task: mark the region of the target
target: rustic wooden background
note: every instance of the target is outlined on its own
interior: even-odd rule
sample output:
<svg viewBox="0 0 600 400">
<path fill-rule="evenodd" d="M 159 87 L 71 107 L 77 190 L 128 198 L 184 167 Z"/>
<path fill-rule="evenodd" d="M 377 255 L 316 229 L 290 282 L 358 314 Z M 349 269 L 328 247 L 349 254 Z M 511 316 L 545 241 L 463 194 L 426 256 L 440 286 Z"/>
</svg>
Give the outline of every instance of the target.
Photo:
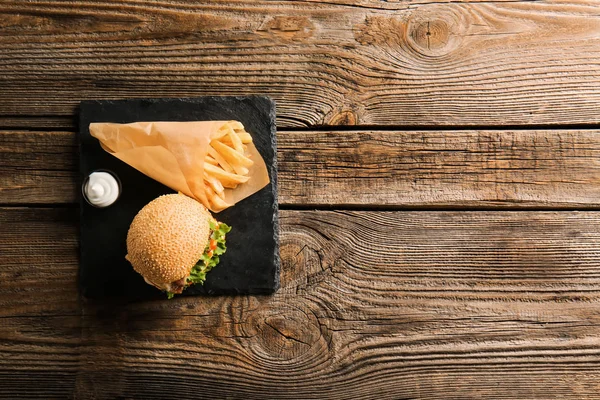
<svg viewBox="0 0 600 400">
<path fill-rule="evenodd" d="M 498 398 L 509 399 L 600 399 L 600 3 L 593 0 L 552 1 L 398 0 L 261 0 L 127 0 L 119 1 L 1 0 L 0 5 L 0 397 L 59 399 L 185 399 L 202 398 L 263 399 L 418 399 Z M 78 239 L 76 119 L 77 103 L 85 99 L 254 94 L 268 94 L 277 101 L 280 179 L 282 288 L 275 296 L 190 298 L 125 305 L 89 302 L 77 292 Z"/>
</svg>

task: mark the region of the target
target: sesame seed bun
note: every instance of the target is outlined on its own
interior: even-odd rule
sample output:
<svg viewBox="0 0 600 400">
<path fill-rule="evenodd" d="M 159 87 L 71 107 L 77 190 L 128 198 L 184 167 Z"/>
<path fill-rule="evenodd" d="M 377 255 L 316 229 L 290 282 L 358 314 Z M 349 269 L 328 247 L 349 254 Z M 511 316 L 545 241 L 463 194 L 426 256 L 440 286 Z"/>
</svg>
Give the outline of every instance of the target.
<svg viewBox="0 0 600 400">
<path fill-rule="evenodd" d="M 210 230 L 209 221 L 214 220 L 206 208 L 197 201 L 182 194 L 171 194 L 161 196 L 152 201 L 142 208 L 131 223 L 127 237 L 127 254 L 126 258 L 132 265 L 135 271 L 142 275 L 148 283 L 162 289 L 168 290 L 170 283 L 189 276 L 191 270 L 201 257 L 209 240 Z"/>
</svg>

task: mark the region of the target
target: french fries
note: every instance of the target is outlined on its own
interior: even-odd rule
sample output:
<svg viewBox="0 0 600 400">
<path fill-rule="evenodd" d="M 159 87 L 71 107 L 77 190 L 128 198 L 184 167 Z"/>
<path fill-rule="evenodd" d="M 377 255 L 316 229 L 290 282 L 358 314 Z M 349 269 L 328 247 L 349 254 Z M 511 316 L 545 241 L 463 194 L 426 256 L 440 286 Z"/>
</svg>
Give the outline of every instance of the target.
<svg viewBox="0 0 600 400">
<path fill-rule="evenodd" d="M 237 174 L 242 175 L 248 175 L 248 168 L 253 165 L 253 161 L 251 160 L 243 154 L 243 148 L 241 152 L 234 149 L 218 141 L 212 141 L 211 145 L 233 169 Z"/>
<path fill-rule="evenodd" d="M 216 166 L 220 166 L 224 171 L 229 172 L 234 172 L 234 171 L 231 165 L 212 147 L 212 143 L 216 141 L 214 139 L 209 146 L 208 149 L 208 153 L 211 157 L 217 161 L 217 162 Z"/>
<path fill-rule="evenodd" d="M 244 145 L 252 142 L 252 138 L 248 132 L 246 132 L 242 124 L 236 121 L 232 121 L 223 125 L 213 137 L 208 148 L 208 153 L 205 158 L 204 167 L 204 176 L 205 192 L 209 203 L 213 211 L 220 211 L 230 206 L 225 200 L 225 188 L 233 189 L 249 180 L 249 169 L 254 163 L 246 153 L 247 146 Z"/>
<path fill-rule="evenodd" d="M 223 198 L 224 190 L 224 188 L 222 184 L 218 179 L 213 176 L 208 174 L 205 171 L 204 176 L 205 183 L 207 183 L 210 189 L 216 194 Z"/>
<path fill-rule="evenodd" d="M 205 157 L 205 162 L 206 162 L 213 165 L 218 165 L 218 162 L 212 157 L 208 155 L 206 156 Z"/>
</svg>

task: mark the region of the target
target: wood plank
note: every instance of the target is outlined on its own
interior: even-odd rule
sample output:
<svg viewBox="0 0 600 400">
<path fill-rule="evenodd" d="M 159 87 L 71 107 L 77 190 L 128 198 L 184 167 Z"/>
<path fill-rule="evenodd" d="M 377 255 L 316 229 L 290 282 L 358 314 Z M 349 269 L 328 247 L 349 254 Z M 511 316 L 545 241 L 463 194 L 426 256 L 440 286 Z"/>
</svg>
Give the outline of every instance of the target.
<svg viewBox="0 0 600 400">
<path fill-rule="evenodd" d="M 323 206 L 450 207 L 533 207 L 574 208 L 599 207 L 600 201 L 600 130 L 559 130 L 489 131 L 456 131 L 278 132 L 279 201 L 282 205 Z M 76 202 L 78 191 L 75 184 L 77 167 L 75 134 L 66 132 L 0 131 L 0 204 L 67 204 Z"/>
<path fill-rule="evenodd" d="M 77 144 L 75 134 L 70 132 L 9 131 L 0 131 L 0 204 L 8 204 L 73 203 L 77 201 L 78 162 L 77 155 Z"/>
<path fill-rule="evenodd" d="M 0 115 L 72 117 L 81 99 L 218 95 L 269 94 L 278 101 L 278 125 L 289 127 L 328 125 L 431 126 L 559 124 L 591 124 L 600 122 L 600 79 L 596 68 L 600 62 L 599 7 L 595 1 L 505 1 L 484 2 L 462 1 L 383 2 L 374 0 L 357 2 L 344 1 L 197 1 L 177 0 L 158 3 L 146 0 L 116 4 L 108 1 L 78 1 L 76 6 L 59 1 L 7 1 L 0 6 Z"/>
<path fill-rule="evenodd" d="M 185 400 L 199 397 L 260 399 L 265 398 L 382 398 L 515 398 L 596 398 L 600 373 L 600 259 L 596 248 L 600 240 L 600 212 L 370 212 L 281 211 L 282 289 L 274 296 L 221 297 L 121 304 L 81 302 L 81 317 L 48 313 L 48 307 L 73 291 L 77 260 L 73 251 L 76 209 L 0 209 L 1 227 L 8 221 L 30 220 L 12 229 L 0 229 L 0 244 L 13 250 L 0 253 L 1 271 L 11 266 L 14 280 L 0 279 L 0 309 L 4 323 L 0 325 L 0 378 L 18 374 L 21 391 L 11 379 L 0 379 L 0 397 L 15 398 L 29 390 L 40 393 L 38 378 L 64 376 L 63 383 L 53 382 L 54 397 L 98 398 L 164 398 L 165 394 Z M 44 292 L 24 289 L 42 287 L 40 281 L 26 278 L 32 265 L 43 268 L 48 253 L 52 260 L 63 259 L 64 268 L 55 268 L 57 288 Z M 14 232 L 33 224 L 32 239 Z M 8 303 L 18 296 L 26 303 L 19 309 Z M 44 245 L 31 246 L 42 238 Z"/>
<path fill-rule="evenodd" d="M 0 320 L 6 316 L 15 315 L 31 315 L 31 310 L 35 310 L 34 315 L 50 316 L 56 314 L 63 316 L 79 315 L 77 297 L 78 235 L 78 211 L 73 209 L 0 208 L 0 285 L 2 294 L 0 298 Z"/>
<path fill-rule="evenodd" d="M 374 205 L 423 207 L 597 207 L 600 203 L 600 137 L 597 130 L 538 130 L 534 131 L 426 131 L 394 132 L 284 132 L 279 134 L 280 197 L 283 204 L 336 205 Z"/>
<path fill-rule="evenodd" d="M 0 398 L 12 399 L 27 398 L 37 398 L 54 399 L 73 398 L 75 391 L 75 380 L 80 358 L 81 320 L 77 286 L 78 247 L 77 238 L 77 209 L 54 209 L 0 208 Z"/>
<path fill-rule="evenodd" d="M 12 116 L 0 115 L 0 130 L 64 130 L 75 131 L 79 128 L 76 127 L 76 120 L 71 116 L 54 116 L 50 117 L 40 116 Z"/>
</svg>

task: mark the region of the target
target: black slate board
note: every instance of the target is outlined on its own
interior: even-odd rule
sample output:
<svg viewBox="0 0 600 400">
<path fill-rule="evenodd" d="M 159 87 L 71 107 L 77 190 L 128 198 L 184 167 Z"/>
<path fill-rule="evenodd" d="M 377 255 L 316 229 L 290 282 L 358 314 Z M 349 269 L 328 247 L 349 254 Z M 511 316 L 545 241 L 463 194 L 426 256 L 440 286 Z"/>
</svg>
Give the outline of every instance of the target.
<svg viewBox="0 0 600 400">
<path fill-rule="evenodd" d="M 270 294 L 278 289 L 280 264 L 279 253 L 275 123 L 275 106 L 273 100 L 263 96 L 242 97 L 211 97 L 176 99 L 154 99 L 83 101 L 80 105 L 80 184 L 94 170 L 108 170 L 118 176 L 122 185 L 121 195 L 117 202 L 106 208 L 96 208 L 88 204 L 81 195 L 80 236 L 80 260 L 79 281 L 81 293 L 88 298 L 117 298 L 131 300 L 166 298 L 165 294 L 145 283 L 124 258 L 126 251 L 126 236 L 130 223 L 141 208 L 160 195 L 175 192 L 169 188 L 151 179 L 104 151 L 89 132 L 89 123 L 96 122 L 130 123 L 140 121 L 172 121 L 237 120 L 243 123 L 268 167 L 271 183 L 260 191 L 215 216 L 219 220 L 233 227 L 227 238 L 228 248 L 219 265 L 208 274 L 204 285 L 195 285 L 184 291 L 184 295 L 259 294 Z"/>
</svg>

